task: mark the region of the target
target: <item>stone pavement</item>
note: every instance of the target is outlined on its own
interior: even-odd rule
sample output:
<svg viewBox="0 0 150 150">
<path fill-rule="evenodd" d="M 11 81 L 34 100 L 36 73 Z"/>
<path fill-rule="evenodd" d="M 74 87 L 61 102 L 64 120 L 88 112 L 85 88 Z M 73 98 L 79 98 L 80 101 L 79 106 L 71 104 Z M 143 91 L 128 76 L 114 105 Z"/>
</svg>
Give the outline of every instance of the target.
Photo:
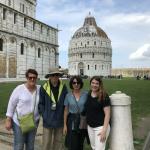
<svg viewBox="0 0 150 150">
<path fill-rule="evenodd" d="M 7 131 L 5 128 L 5 120 L 0 120 L 0 150 L 13 150 L 13 132 L 11 131 Z M 39 125 L 36 137 L 35 144 L 35 150 L 41 150 L 42 148 L 41 149 L 42 141 L 42 131 L 43 133 L 42 121 L 40 121 L 40 125 Z"/>
</svg>

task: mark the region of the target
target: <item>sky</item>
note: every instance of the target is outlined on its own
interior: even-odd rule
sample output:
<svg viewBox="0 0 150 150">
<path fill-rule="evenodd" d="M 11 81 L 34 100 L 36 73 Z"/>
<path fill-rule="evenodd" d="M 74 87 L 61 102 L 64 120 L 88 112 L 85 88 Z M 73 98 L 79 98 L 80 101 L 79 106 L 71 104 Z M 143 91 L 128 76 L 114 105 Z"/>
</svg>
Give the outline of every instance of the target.
<svg viewBox="0 0 150 150">
<path fill-rule="evenodd" d="M 76 30 L 83 26 L 84 20 L 87 15 L 91 12 L 91 15 L 95 17 L 98 26 L 103 29 L 111 40 L 112 50 L 112 68 L 140 68 L 144 67 L 145 68 L 150 67 L 150 7 L 149 9 L 150 4 L 150 0 L 37 0 L 36 18 L 41 21 L 60 30 L 58 35 L 59 49 L 59 65 L 64 68 L 68 68 L 68 50 L 69 42 L 71 38 Z"/>
</svg>

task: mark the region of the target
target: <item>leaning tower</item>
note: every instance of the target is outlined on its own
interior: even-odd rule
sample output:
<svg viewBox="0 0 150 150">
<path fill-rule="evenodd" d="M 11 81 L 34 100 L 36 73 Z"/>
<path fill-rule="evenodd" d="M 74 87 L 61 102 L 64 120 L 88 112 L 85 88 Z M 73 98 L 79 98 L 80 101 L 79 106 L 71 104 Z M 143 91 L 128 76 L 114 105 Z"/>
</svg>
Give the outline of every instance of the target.
<svg viewBox="0 0 150 150">
<path fill-rule="evenodd" d="M 89 13 L 89 15 L 85 18 L 83 26 L 76 31 L 72 37 L 69 44 L 68 56 L 69 60 L 68 64 L 69 70 L 69 74 L 72 75 L 83 75 L 92 76 L 96 75 L 101 76 L 107 76 L 111 74 L 112 62 L 112 51 L 111 42 L 106 33 L 99 27 L 97 25 L 94 17 Z"/>
</svg>

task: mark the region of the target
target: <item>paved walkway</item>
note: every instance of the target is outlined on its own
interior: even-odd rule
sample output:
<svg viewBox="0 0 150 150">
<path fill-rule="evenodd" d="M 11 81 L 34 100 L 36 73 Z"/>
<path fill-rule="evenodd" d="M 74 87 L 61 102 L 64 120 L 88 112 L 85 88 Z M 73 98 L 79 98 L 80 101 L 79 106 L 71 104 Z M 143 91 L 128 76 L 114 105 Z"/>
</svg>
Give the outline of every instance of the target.
<svg viewBox="0 0 150 150">
<path fill-rule="evenodd" d="M 13 150 L 13 133 L 12 131 L 8 131 L 6 130 L 4 124 L 5 126 L 5 120 L 0 120 L 0 150 Z M 40 125 L 39 125 L 36 137 L 35 144 L 35 150 L 41 150 L 42 138 L 42 132 L 43 130 L 42 125 L 42 121 L 40 121 Z"/>
</svg>

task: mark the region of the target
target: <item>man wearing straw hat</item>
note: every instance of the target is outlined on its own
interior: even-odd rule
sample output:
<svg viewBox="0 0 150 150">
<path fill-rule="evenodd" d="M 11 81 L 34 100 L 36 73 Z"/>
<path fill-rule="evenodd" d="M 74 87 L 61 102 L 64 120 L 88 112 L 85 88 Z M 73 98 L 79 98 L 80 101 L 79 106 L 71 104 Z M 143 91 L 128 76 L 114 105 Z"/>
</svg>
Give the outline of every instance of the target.
<svg viewBox="0 0 150 150">
<path fill-rule="evenodd" d="M 39 108 L 39 112 L 42 116 L 43 120 L 43 150 L 61 150 L 62 148 L 62 140 L 63 126 L 63 122 L 64 104 L 64 100 L 67 93 L 67 89 L 65 83 L 64 85 L 60 79 L 59 79 L 63 74 L 59 69 L 55 68 L 56 69 L 53 69 L 44 77 L 48 79 L 48 80 L 42 87 L 41 85 L 40 93 Z"/>
</svg>

